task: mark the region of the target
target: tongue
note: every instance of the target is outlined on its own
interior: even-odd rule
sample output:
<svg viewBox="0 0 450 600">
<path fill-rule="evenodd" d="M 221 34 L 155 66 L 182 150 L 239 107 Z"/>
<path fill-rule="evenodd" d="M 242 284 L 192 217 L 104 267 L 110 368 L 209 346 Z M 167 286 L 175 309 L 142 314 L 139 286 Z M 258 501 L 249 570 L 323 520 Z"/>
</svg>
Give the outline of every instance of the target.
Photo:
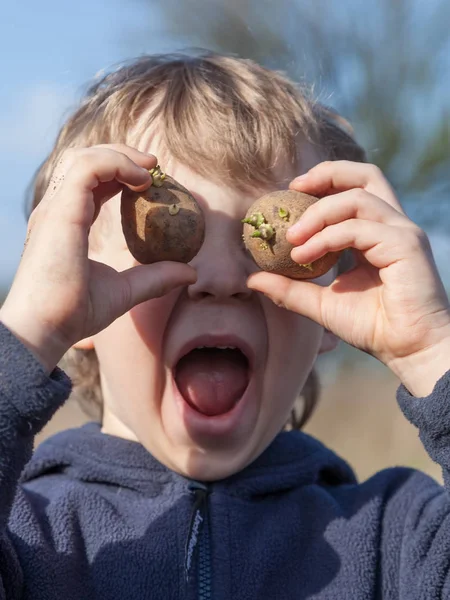
<svg viewBox="0 0 450 600">
<path fill-rule="evenodd" d="M 213 349 L 206 349 L 194 350 L 180 360 L 176 372 L 176 383 L 185 400 L 194 408 L 201 413 L 210 416 L 220 415 L 230 411 L 243 394 L 248 384 L 248 365 L 244 356 L 240 351 Z"/>
</svg>

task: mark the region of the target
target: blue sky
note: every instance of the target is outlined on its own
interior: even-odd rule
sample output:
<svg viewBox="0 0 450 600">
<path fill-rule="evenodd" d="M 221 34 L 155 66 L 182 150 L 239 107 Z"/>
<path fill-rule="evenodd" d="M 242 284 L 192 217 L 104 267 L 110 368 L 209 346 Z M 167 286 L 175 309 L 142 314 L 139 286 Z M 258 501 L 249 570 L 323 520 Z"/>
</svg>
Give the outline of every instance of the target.
<svg viewBox="0 0 450 600">
<path fill-rule="evenodd" d="M 125 58 L 145 52 L 173 50 L 187 42 L 168 38 L 150 27 L 148 4 L 161 5 L 155 1 L 146 3 L 135 0 L 79 0 L 75 2 L 47 0 L 7 2 L 2 6 L 2 34 L 0 38 L 0 71 L 2 75 L 0 91 L 0 175 L 3 185 L 0 201 L 0 285 L 7 285 L 12 279 L 19 261 L 26 229 L 23 207 L 23 200 L 26 188 L 36 168 L 50 150 L 59 127 L 78 99 L 86 82 L 102 69 Z M 444 232 L 430 232 L 438 265 L 448 285 L 450 281 L 450 237 Z M 153 23 L 158 23 L 158 13 L 155 7 Z"/>
<path fill-rule="evenodd" d="M 64 117 L 75 104 L 86 82 L 100 70 L 128 56 L 161 49 L 165 45 L 138 35 L 140 41 L 136 43 L 132 31 L 140 32 L 140 24 L 148 21 L 148 13 L 139 2 L 80 0 L 74 2 L 47 0 L 26 2 L 8 2 L 2 5 L 2 34 L 0 38 L 0 70 L 2 77 L 0 92 L 0 178 L 4 183 L 0 199 L 0 285 L 10 282 L 18 265 L 26 229 L 22 206 L 26 188 L 36 168 L 49 151 Z"/>
</svg>

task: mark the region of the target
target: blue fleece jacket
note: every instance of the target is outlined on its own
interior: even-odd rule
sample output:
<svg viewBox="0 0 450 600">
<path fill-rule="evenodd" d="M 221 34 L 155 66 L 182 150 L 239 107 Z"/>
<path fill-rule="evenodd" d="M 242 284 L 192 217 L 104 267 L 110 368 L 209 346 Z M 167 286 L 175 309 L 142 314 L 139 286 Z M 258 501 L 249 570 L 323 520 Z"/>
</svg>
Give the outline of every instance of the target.
<svg viewBox="0 0 450 600">
<path fill-rule="evenodd" d="M 166 468 L 137 443 L 102 434 L 97 423 L 58 434 L 42 444 L 32 456 L 33 438 L 70 394 L 71 382 L 59 368 L 48 378 L 34 357 L 4 326 L 0 326 L 0 598 L 9 600 L 160 599 L 284 599 L 383 599 L 420 600 L 450 598 L 450 498 L 448 491 L 420 472 L 404 468 L 385 470 L 360 484 L 347 464 L 315 439 L 301 432 L 282 432 L 248 468 L 226 479 L 208 485 L 187 479 Z M 430 455 L 442 465 L 448 486 L 450 465 L 450 372 L 446 373 L 428 398 L 414 398 L 401 386 L 397 397 L 406 416 L 415 424 Z"/>
</svg>

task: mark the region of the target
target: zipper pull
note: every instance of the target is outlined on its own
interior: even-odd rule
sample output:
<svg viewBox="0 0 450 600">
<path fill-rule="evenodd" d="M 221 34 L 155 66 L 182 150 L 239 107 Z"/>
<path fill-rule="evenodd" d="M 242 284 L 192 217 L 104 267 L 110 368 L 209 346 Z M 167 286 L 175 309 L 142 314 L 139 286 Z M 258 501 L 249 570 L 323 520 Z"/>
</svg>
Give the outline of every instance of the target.
<svg viewBox="0 0 450 600">
<path fill-rule="evenodd" d="M 185 547 L 185 574 L 186 582 L 189 582 L 189 572 L 193 562 L 194 554 L 197 550 L 198 542 L 205 520 L 207 517 L 207 498 L 209 493 L 209 489 L 207 485 L 196 481 L 192 481 L 187 488 L 194 493 L 195 499 L 191 514 L 188 536 Z"/>
</svg>

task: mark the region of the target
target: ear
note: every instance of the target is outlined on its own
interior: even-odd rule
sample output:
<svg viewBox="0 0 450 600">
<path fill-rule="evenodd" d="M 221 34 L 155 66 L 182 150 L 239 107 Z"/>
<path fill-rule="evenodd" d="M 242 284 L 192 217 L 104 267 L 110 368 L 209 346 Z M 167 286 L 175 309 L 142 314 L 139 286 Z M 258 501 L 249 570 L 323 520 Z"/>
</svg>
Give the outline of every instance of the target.
<svg viewBox="0 0 450 600">
<path fill-rule="evenodd" d="M 93 350 L 95 346 L 94 345 L 94 341 L 92 337 L 89 337 L 82 340 L 81 340 L 72 346 L 74 348 L 80 350 Z"/>
<path fill-rule="evenodd" d="M 334 350 L 337 346 L 340 340 L 339 338 L 328 330 L 324 329 L 321 345 L 319 351 L 319 355 Z"/>
</svg>

